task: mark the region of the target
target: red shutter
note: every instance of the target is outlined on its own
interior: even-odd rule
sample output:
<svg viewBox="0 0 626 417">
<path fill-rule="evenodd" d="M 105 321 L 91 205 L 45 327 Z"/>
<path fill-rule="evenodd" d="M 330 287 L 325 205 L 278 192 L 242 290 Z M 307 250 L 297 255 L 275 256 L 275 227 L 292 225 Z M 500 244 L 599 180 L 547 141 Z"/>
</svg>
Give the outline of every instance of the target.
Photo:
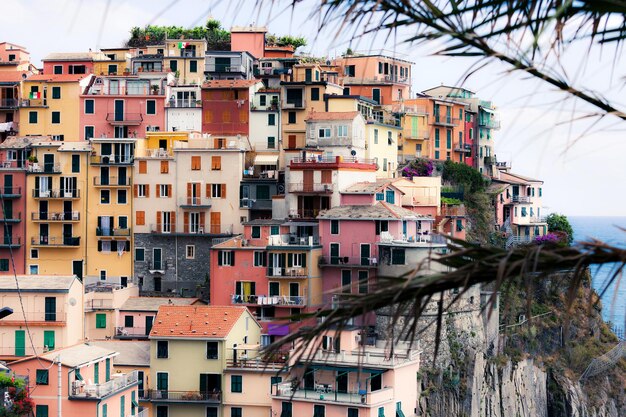
<svg viewBox="0 0 626 417">
<path fill-rule="evenodd" d="M 184 233 L 189 233 L 189 214 L 190 213 L 186 212 L 184 214 Z"/>
<path fill-rule="evenodd" d="M 157 216 L 156 220 L 157 228 L 157 232 L 161 232 L 162 231 L 161 222 L 162 224 L 161 218 L 162 220 L 162 213 L 161 211 L 157 211 L 156 216 Z"/>
<path fill-rule="evenodd" d="M 226 198 L 226 184 L 221 184 L 221 198 Z"/>
<path fill-rule="evenodd" d="M 170 215 L 171 223 L 171 228 L 172 232 L 176 233 L 176 212 L 174 211 L 172 211 Z"/>
</svg>

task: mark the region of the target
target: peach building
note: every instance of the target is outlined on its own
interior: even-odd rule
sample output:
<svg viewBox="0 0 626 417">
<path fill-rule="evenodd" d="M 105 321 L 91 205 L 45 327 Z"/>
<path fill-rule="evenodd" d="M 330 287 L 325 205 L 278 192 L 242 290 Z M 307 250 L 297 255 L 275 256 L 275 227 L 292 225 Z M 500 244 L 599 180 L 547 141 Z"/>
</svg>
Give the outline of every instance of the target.
<svg viewBox="0 0 626 417">
<path fill-rule="evenodd" d="M 262 27 L 246 26 L 242 27 L 236 26 L 231 27 L 231 51 L 247 52 L 257 59 L 265 57 L 265 51 L 266 47 L 265 36 L 268 31 L 266 27 Z"/>
<path fill-rule="evenodd" d="M 362 329 L 349 329 L 342 331 L 330 331 L 311 342 L 305 350 L 313 352 L 311 363 L 304 367 L 297 363 L 290 363 L 290 378 L 272 385 L 272 415 L 287 417 L 311 416 L 318 417 L 351 417 L 414 416 L 416 412 L 420 352 L 418 345 L 396 344 L 393 348 L 393 355 L 389 354 L 391 341 L 377 340 L 364 334 Z"/>
<path fill-rule="evenodd" d="M 113 364 L 113 358 L 119 354 L 115 351 L 85 343 L 72 346 L 43 354 L 38 357 L 30 357 L 11 363 L 11 370 L 21 375 L 28 375 L 31 397 L 35 404 L 35 416 L 88 417 L 121 416 L 137 415 L 140 411 L 138 401 L 138 371 L 131 371 L 127 373 L 116 373 Z"/>
<path fill-rule="evenodd" d="M 98 282 L 85 286 L 84 305 L 85 327 L 85 336 L 87 340 L 100 340 L 111 339 L 116 333 L 116 327 L 119 320 L 120 313 L 120 309 L 130 297 L 136 297 L 140 294 L 137 286 L 130 284 L 126 287 L 120 285 Z"/>
</svg>

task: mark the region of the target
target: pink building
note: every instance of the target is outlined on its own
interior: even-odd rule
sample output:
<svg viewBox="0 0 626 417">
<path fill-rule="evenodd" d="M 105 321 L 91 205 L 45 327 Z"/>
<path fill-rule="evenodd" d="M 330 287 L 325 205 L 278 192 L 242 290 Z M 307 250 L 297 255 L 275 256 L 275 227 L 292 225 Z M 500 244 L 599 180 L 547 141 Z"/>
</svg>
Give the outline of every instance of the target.
<svg viewBox="0 0 626 417">
<path fill-rule="evenodd" d="M 12 363 L 10 367 L 12 371 L 20 375 L 28 375 L 31 397 L 36 405 L 35 413 L 36 417 L 61 415 L 67 417 L 127 416 L 139 414 L 137 385 L 138 381 L 137 371 L 126 373 L 116 372 L 111 362 L 118 353 L 111 350 L 87 344 L 79 344 L 49 352 L 36 357 L 30 357 Z M 58 410 L 58 397 L 59 380 L 61 385 L 61 410 Z M 60 370 L 57 363 L 61 363 Z"/>
<path fill-rule="evenodd" d="M 94 74 L 94 61 L 99 60 L 108 60 L 109 58 L 101 52 L 93 52 L 66 53 L 51 53 L 42 59 L 43 65 L 43 74 Z"/>
<path fill-rule="evenodd" d="M 144 137 L 146 131 L 165 131 L 166 123 L 165 101 L 168 96 L 167 78 L 164 74 L 155 73 L 136 76 L 103 76 L 93 77 L 89 85 L 81 96 L 80 117 L 80 131 L 83 139 L 102 137 L 126 138 L 133 137 Z"/>
<path fill-rule="evenodd" d="M 410 349 L 408 345 L 400 344 L 394 346 L 393 357 L 389 357 L 389 341 L 378 341 L 365 335 L 360 329 L 338 332 L 329 332 L 309 344 L 311 351 L 315 350 L 310 363 L 305 367 L 291 362 L 290 379 L 272 385 L 272 415 L 284 417 L 312 416 L 335 417 L 374 417 L 415 415 L 420 352 L 417 345 Z"/>
<path fill-rule="evenodd" d="M 248 52 L 256 58 L 261 58 L 265 56 L 265 36 L 267 32 L 267 28 L 263 27 L 243 26 L 245 27 L 231 27 L 231 51 Z"/>
</svg>

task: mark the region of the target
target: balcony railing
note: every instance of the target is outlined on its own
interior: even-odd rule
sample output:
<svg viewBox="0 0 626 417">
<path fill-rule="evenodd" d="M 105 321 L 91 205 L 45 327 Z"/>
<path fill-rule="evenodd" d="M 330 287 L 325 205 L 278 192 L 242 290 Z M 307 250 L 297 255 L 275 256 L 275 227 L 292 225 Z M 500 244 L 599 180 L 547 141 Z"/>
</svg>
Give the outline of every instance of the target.
<svg viewBox="0 0 626 417">
<path fill-rule="evenodd" d="M 106 228 L 96 227 L 96 236 L 101 237 L 127 237 L 131 235 L 131 228 L 110 228 L 104 229 Z"/>
<path fill-rule="evenodd" d="M 451 116 L 434 115 L 433 118 L 433 124 L 437 125 L 450 126 L 458 126 L 460 123 L 460 119 L 451 117 Z"/>
<path fill-rule="evenodd" d="M 17 212 L 7 213 L 4 211 L 0 209 L 0 223 L 4 222 L 11 223 L 16 223 L 21 222 L 22 218 L 22 214 L 21 212 Z"/>
<path fill-rule="evenodd" d="M 221 402 L 221 391 L 210 392 L 194 391 L 172 391 L 155 389 L 153 390 L 148 390 L 144 393 L 146 398 L 154 402 L 170 402 L 193 403 L 214 403 L 216 404 Z"/>
<path fill-rule="evenodd" d="M 143 338 L 141 337 L 147 338 L 148 336 L 147 327 L 116 327 L 115 333 L 115 337 L 123 339 L 124 338 Z"/>
<path fill-rule="evenodd" d="M 91 300 L 85 301 L 84 306 L 85 311 L 108 310 L 113 309 L 113 299 L 93 299 Z"/>
<path fill-rule="evenodd" d="M 22 160 L 4 160 L 0 161 L 0 169 L 23 169 L 27 168 L 28 163 L 26 161 Z"/>
<path fill-rule="evenodd" d="M 305 267 L 267 267 L 267 276 L 274 278 L 304 278 L 308 277 L 308 269 Z"/>
<path fill-rule="evenodd" d="M 21 187 L 4 187 L 0 186 L 0 198 L 17 198 L 21 197 Z"/>
<path fill-rule="evenodd" d="M 134 156 L 130 155 L 95 155 L 90 157 L 90 163 L 94 165 L 132 165 L 134 161 Z"/>
<path fill-rule="evenodd" d="M 171 100 L 167 102 L 166 103 L 166 107 L 171 108 L 202 108 L 202 104 L 201 100 L 189 99 L 183 99 L 179 100 Z"/>
<path fill-rule="evenodd" d="M 39 246 L 58 247 L 76 247 L 80 246 L 80 237 L 68 236 L 55 236 L 42 235 L 31 237 L 31 245 L 41 247 Z"/>
<path fill-rule="evenodd" d="M 211 207 L 211 199 L 204 197 L 181 197 L 178 201 L 179 206 L 184 207 L 204 207 L 206 208 Z"/>
<path fill-rule="evenodd" d="M 296 296 L 278 295 L 274 296 L 256 295 L 250 295 L 232 294 L 231 297 L 232 304 L 253 304 L 258 305 L 291 306 L 304 306 L 306 301 L 305 296 Z"/>
<path fill-rule="evenodd" d="M 430 135 L 430 131 L 428 130 L 418 130 L 416 131 L 409 133 L 411 134 L 406 134 L 403 136 L 405 139 L 414 140 L 429 139 Z"/>
<path fill-rule="evenodd" d="M 60 164 L 56 163 L 45 163 L 40 165 L 39 163 L 31 163 L 27 165 L 27 172 L 32 173 L 50 173 L 57 174 L 61 173 Z"/>
<path fill-rule="evenodd" d="M 306 108 L 306 101 L 305 99 L 295 100 L 283 99 L 281 106 L 282 109 L 301 109 Z"/>
<path fill-rule="evenodd" d="M 471 151 L 471 145 L 467 144 L 465 144 L 461 145 L 457 144 L 454 149 L 455 152 L 468 153 L 472 152 Z"/>
<path fill-rule="evenodd" d="M 531 203 L 530 198 L 532 198 L 528 196 L 514 195 L 512 196 L 511 197 L 511 201 L 514 203 Z"/>
<path fill-rule="evenodd" d="M 334 157 L 312 156 L 308 158 L 295 157 L 291 159 L 290 164 L 320 164 L 320 168 L 322 168 L 321 164 L 353 163 L 366 164 L 374 164 L 377 162 L 373 159 L 369 159 L 352 157 L 346 157 L 336 156 Z"/>
<path fill-rule="evenodd" d="M 206 64 L 205 67 L 205 72 L 229 73 L 246 73 L 246 68 L 242 65 L 226 65 Z"/>
<path fill-rule="evenodd" d="M 501 125 L 501 124 L 500 120 L 494 119 L 488 119 L 484 118 L 486 119 L 479 119 L 478 125 L 481 127 L 492 129 L 500 129 Z"/>
<path fill-rule="evenodd" d="M 314 246 L 320 244 L 319 236 L 316 235 L 312 236 L 298 236 L 295 234 L 286 234 L 282 235 L 273 235 L 269 237 L 268 242 L 268 246 Z"/>
<path fill-rule="evenodd" d="M 33 189 L 32 194 L 33 198 L 44 199 L 71 199 L 80 198 L 80 190 L 70 190 L 48 189 L 49 190 Z"/>
<path fill-rule="evenodd" d="M 529 222 L 533 224 L 542 223 L 546 223 L 547 218 L 544 216 L 538 217 L 534 216 L 529 218 Z"/>
<path fill-rule="evenodd" d="M 301 183 L 288 183 L 288 191 L 298 193 L 332 193 L 334 190 L 334 184 L 330 183 L 325 184 Z"/>
<path fill-rule="evenodd" d="M 117 186 L 130 186 L 132 182 L 130 177 L 102 177 L 98 176 L 94 178 L 94 186 L 108 187 Z"/>
<path fill-rule="evenodd" d="M 143 117 L 141 113 L 125 113 L 121 114 L 111 113 L 107 113 L 106 119 L 110 124 L 115 125 L 140 125 L 143 121 Z"/>
<path fill-rule="evenodd" d="M 21 246 L 21 239 L 20 237 L 10 236 L 4 235 L 6 236 L 0 237 L 0 248 L 17 248 Z"/>
<path fill-rule="evenodd" d="M 355 266 L 369 268 L 374 268 L 378 266 L 378 262 L 377 258 L 370 257 L 330 256 L 324 256 L 319 258 L 319 266 Z"/>
<path fill-rule="evenodd" d="M 67 222 L 80 221 L 80 211 L 72 211 L 70 212 L 31 212 L 31 220 L 36 221 L 46 221 L 44 222 L 52 221 Z"/>
<path fill-rule="evenodd" d="M 0 99 L 0 108 L 17 108 L 19 103 L 17 99 Z"/>
<path fill-rule="evenodd" d="M 106 382 L 99 384 L 85 384 L 85 381 L 74 381 L 71 385 L 70 399 L 75 399 L 92 398 L 96 399 L 105 397 L 117 392 L 122 391 L 138 383 L 138 371 L 133 371 L 123 374 L 114 374 L 112 379 Z"/>
<path fill-rule="evenodd" d="M 318 215 L 321 210 L 317 209 L 302 209 L 298 210 L 291 210 L 289 214 L 290 219 L 291 218 L 306 219 L 313 219 L 317 218 Z"/>
<path fill-rule="evenodd" d="M 14 313 L 3 320 L 3 322 L 21 322 L 25 321 L 38 322 L 66 322 L 66 312 L 62 311 L 53 311 L 49 312 L 41 311 L 26 311 L 22 313 L 21 309 L 17 308 Z"/>
<path fill-rule="evenodd" d="M 371 405 L 385 403 L 393 400 L 394 396 L 394 388 L 385 388 L 372 392 L 366 390 L 342 392 L 334 391 L 331 384 L 321 384 L 315 389 L 306 389 L 301 385 L 294 388 L 291 381 L 272 385 L 272 396 L 281 398 L 285 398 L 289 401 L 307 400 L 322 403 L 332 403 L 365 404 Z"/>
</svg>

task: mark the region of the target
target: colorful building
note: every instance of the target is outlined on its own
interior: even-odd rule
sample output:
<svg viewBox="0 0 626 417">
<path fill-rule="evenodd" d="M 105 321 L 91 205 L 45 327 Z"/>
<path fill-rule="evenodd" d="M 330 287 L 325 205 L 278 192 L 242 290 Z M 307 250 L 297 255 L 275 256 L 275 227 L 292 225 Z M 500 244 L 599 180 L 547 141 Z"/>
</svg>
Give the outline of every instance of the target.
<svg viewBox="0 0 626 417">
<path fill-rule="evenodd" d="M 253 73 L 255 58 L 249 51 L 207 51 L 205 59 L 205 67 L 204 74 L 208 80 L 228 80 L 253 79 Z"/>
<path fill-rule="evenodd" d="M 125 286 L 105 283 L 101 284 L 99 282 L 85 286 L 84 305 L 85 329 L 85 338 L 88 340 L 105 340 L 113 338 L 117 333 L 117 325 L 120 319 L 120 309 L 130 297 L 137 297 L 139 293 L 138 287 L 132 284 L 128 284 Z"/>
<path fill-rule="evenodd" d="M 193 131 L 200 132 L 202 129 L 202 111 L 201 90 L 200 85 L 176 85 L 170 87 L 170 94 L 165 104 L 166 118 L 166 128 L 167 132 L 180 131 Z"/>
<path fill-rule="evenodd" d="M 203 113 L 202 132 L 218 136 L 229 136 L 240 135 L 248 137 L 250 133 L 249 129 L 250 114 L 251 110 L 250 101 L 258 90 L 264 86 L 259 80 L 239 79 L 237 80 L 212 80 L 205 83 L 202 87 L 202 103 Z"/>
<path fill-rule="evenodd" d="M 402 131 L 398 136 L 398 163 L 407 163 L 417 158 L 429 158 L 431 153 L 430 149 L 432 145 L 430 138 L 430 130 L 427 106 L 414 104 L 406 104 L 403 101 L 396 109 L 401 116 L 401 121 Z"/>
<path fill-rule="evenodd" d="M 21 81 L 29 76 L 40 72 L 30 63 L 30 54 L 24 47 L 14 44 L 1 41 L 0 46 L 0 142 L 5 140 L 9 136 L 16 135 L 19 130 L 19 105 L 22 99 L 21 88 Z"/>
<path fill-rule="evenodd" d="M 131 48 L 101 48 L 100 50 L 104 56 L 98 56 L 94 61 L 94 74 L 99 75 L 130 75 L 131 60 Z"/>
<path fill-rule="evenodd" d="M 232 373 L 226 378 L 224 370 L 228 365 L 243 360 L 254 360 L 252 346 L 258 347 L 260 340 L 260 325 L 245 307 L 233 306 L 161 306 L 150 334 L 151 347 L 150 388 L 144 395 L 150 400 L 157 416 L 173 417 L 190 415 L 225 416 L 222 400 L 224 391 L 228 390 L 232 393 L 239 393 L 249 382 L 243 373 Z"/>
<path fill-rule="evenodd" d="M 30 54 L 25 47 L 15 44 L 7 42 L 0 42 L 0 72 L 38 72 L 34 66 L 30 61 Z"/>
<path fill-rule="evenodd" d="M 119 354 L 115 351 L 88 344 L 78 344 L 34 357 L 25 358 L 11 364 L 11 369 L 18 374 L 28 375 L 32 399 L 35 404 L 35 416 L 60 415 L 70 417 L 126 416 L 138 414 L 140 410 L 138 402 L 138 379 L 137 370 L 126 373 L 116 372 L 112 362 L 113 358 Z"/>
<path fill-rule="evenodd" d="M 163 47 L 163 60 L 166 68 L 169 68 L 170 72 L 174 73 L 178 84 L 183 85 L 201 85 L 205 78 L 205 55 L 207 48 L 207 41 L 203 39 L 165 39 Z"/>
<path fill-rule="evenodd" d="M 94 74 L 95 61 L 101 61 L 111 59 L 101 52 L 90 52 L 66 53 L 51 53 L 42 59 L 43 65 L 43 74 L 48 75 L 77 74 Z"/>
<path fill-rule="evenodd" d="M 10 361 L 26 356 L 37 355 L 76 344 L 83 340 L 83 284 L 74 276 L 43 276 L 21 275 L 15 276 L 2 275 L 0 279 L 0 300 L 2 306 L 13 309 L 13 313 L 0 321 L 0 354 L 3 360 Z M 34 374 L 31 381 L 35 381 Z"/>
</svg>

